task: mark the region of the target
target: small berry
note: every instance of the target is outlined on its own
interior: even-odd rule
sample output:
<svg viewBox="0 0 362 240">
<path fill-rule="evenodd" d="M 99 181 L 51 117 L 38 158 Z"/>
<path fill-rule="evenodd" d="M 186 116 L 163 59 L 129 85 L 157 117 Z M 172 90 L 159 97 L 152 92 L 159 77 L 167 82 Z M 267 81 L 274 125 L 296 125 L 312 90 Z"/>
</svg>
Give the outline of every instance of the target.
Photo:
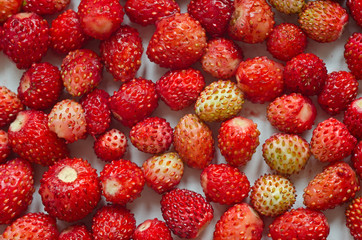
<svg viewBox="0 0 362 240">
<path fill-rule="evenodd" d="M 123 157 L 124 153 L 126 152 L 127 146 L 127 139 L 124 133 L 117 129 L 110 129 L 110 130 L 106 132 L 100 136 L 95 140 L 93 148 L 97 157 L 103 160 L 104 161 L 110 162 L 113 160 L 117 160 Z"/>
<path fill-rule="evenodd" d="M 361 230 L 362 222 L 362 197 L 358 197 L 354 199 L 353 199 L 351 203 L 347 206 L 345 213 L 346 221 L 346 225 L 350 231 L 351 234 L 355 240 L 361 240 L 362 238 Z"/>
<path fill-rule="evenodd" d="M 3 130 L 0 129 L 0 164 L 4 163 L 7 159 L 11 152 L 11 147 L 9 142 L 8 133 Z"/>
<path fill-rule="evenodd" d="M 362 64 L 362 60 L 360 57 L 362 53 L 362 33 L 360 33 L 356 32 L 351 35 L 348 40 L 344 47 L 345 48 L 344 53 L 345 60 L 349 69 L 354 76 L 355 76 L 357 80 L 361 80 L 362 78 L 362 70 L 361 66 Z"/>
<path fill-rule="evenodd" d="M 68 227 L 61 232 L 59 236 L 59 240 L 92 240 L 92 235 L 88 230 L 86 226 L 82 224 L 78 224 L 76 225 L 72 225 Z"/>
<path fill-rule="evenodd" d="M 148 219 L 139 225 L 136 229 L 133 235 L 133 239 L 136 240 L 173 240 L 170 229 L 167 226 L 164 222 L 157 219 Z"/>
<path fill-rule="evenodd" d="M 24 106 L 19 98 L 16 93 L 15 93 L 6 87 L 4 86 L 0 86 L 0 127 L 3 127 L 9 124 L 13 121 L 14 121 L 17 115 L 20 111 L 24 110 Z"/>
</svg>

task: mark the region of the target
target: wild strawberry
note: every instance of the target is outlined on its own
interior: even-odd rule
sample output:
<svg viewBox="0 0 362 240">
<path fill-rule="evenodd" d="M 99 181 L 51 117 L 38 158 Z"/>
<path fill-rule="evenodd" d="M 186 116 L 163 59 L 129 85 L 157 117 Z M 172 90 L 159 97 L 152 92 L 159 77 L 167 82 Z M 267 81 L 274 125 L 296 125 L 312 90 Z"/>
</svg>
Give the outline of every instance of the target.
<svg viewBox="0 0 362 240">
<path fill-rule="evenodd" d="M 265 216 L 274 217 L 281 214 L 285 212 L 292 207 L 296 200 L 296 191 L 294 186 L 292 182 L 288 179 L 280 175 L 268 174 L 264 174 L 257 179 L 251 189 L 250 198 L 252 207 L 261 214 Z"/>
<path fill-rule="evenodd" d="M 68 227 L 61 232 L 59 236 L 59 240 L 92 240 L 92 235 L 88 230 L 86 226 L 82 224 L 76 224 L 78 225 L 73 225 Z"/>
<path fill-rule="evenodd" d="M 179 184 L 183 175 L 184 171 L 184 165 L 179 155 L 175 152 L 168 152 L 160 155 L 156 155 L 146 160 L 143 164 L 142 168 L 147 185 L 157 192 L 157 193 L 162 194 L 172 189 Z"/>
<path fill-rule="evenodd" d="M 11 90 L 4 86 L 0 86 L 0 127 L 3 127 L 11 123 L 16 117 L 18 113 L 24 109 L 24 105 L 21 102 L 16 93 L 12 92 Z"/>
<path fill-rule="evenodd" d="M 88 36 L 86 35 L 81 27 L 80 20 L 77 12 L 71 9 L 68 9 L 52 21 L 49 34 L 50 34 L 50 47 L 56 52 L 60 54 L 66 54 L 71 51 L 82 48 L 85 43 L 88 39 Z"/>
<path fill-rule="evenodd" d="M 40 111 L 32 110 L 27 110 L 19 113 L 14 121 L 10 126 L 8 132 L 10 146 L 14 152 L 24 159 L 30 162 L 40 164 L 46 166 L 51 165 L 60 160 L 68 156 L 69 152 L 66 144 L 64 140 L 57 137 L 57 135 L 48 128 L 48 119 L 46 114 Z"/>
<path fill-rule="evenodd" d="M 344 113 L 343 123 L 344 123 L 351 134 L 358 139 L 362 139 L 362 97 L 359 98 L 354 100 L 348 107 Z"/>
<path fill-rule="evenodd" d="M 172 143 L 173 139 L 173 129 L 170 125 L 165 119 L 157 117 L 149 117 L 133 126 L 130 132 L 130 139 L 133 145 L 139 150 L 146 153 L 155 154 L 163 153 L 169 149 Z"/>
<path fill-rule="evenodd" d="M 121 25 L 123 21 L 124 13 L 122 5 L 116 0 L 82 0 L 78 6 L 78 12 L 82 28 L 86 34 L 96 39 L 104 40 L 110 37 Z"/>
<path fill-rule="evenodd" d="M 210 163 L 214 156 L 215 149 L 214 148 L 214 140 L 212 136 L 212 131 L 205 123 L 201 121 L 197 115 L 193 114 L 187 114 L 180 119 L 176 126 L 174 130 L 174 140 L 173 144 L 177 152 L 183 161 L 190 167 L 199 169 L 203 169 Z"/>
<path fill-rule="evenodd" d="M 302 11 L 303 8 L 305 4 L 305 0 L 271 0 L 268 2 L 280 12 L 286 14 L 296 14 Z M 297 47 L 296 45 L 295 47 Z"/>
<path fill-rule="evenodd" d="M 31 67 L 23 73 L 22 77 L 21 77 L 18 89 L 18 96 L 22 103 L 30 108 L 40 110 L 51 108 L 55 104 L 56 104 L 63 90 L 63 84 L 60 73 L 59 69 L 51 64 L 46 62 L 42 63 L 33 63 Z"/>
<path fill-rule="evenodd" d="M 313 131 L 311 141 L 310 140 L 311 151 L 315 158 L 322 162 L 333 162 L 341 160 L 351 154 L 357 142 L 356 138 L 351 135 L 348 130 L 346 126 L 335 118 L 330 118 L 319 123 Z"/>
<path fill-rule="evenodd" d="M 120 239 L 125 240 L 130 240 L 136 228 L 136 221 L 133 214 L 129 210 L 124 207 L 117 205 L 107 205 L 109 206 L 104 206 L 97 211 L 93 218 L 92 223 L 92 232 L 94 240 L 105 240 L 103 239 L 116 240 Z"/>
<path fill-rule="evenodd" d="M 264 160 L 268 164 L 270 168 L 276 171 L 281 174 L 294 174 L 300 172 L 304 167 L 308 161 L 311 155 L 308 142 L 304 139 L 297 135 L 279 133 L 273 135 L 265 141 L 262 148 Z"/>
<path fill-rule="evenodd" d="M 0 17 L 0 23 L 4 23 L 7 19 L 13 15 L 18 13 L 21 9 L 23 1 L 21 0 L 8 0 L 4 1 L 1 1 L 0 4 L 0 10 L 1 8 Z"/>
<path fill-rule="evenodd" d="M 250 190 L 250 183 L 246 175 L 237 168 L 231 166 L 227 164 L 211 164 L 202 171 L 200 178 L 201 185 L 204 192 L 208 201 L 216 202 L 222 204 L 226 204 L 230 205 L 242 202 L 248 195 Z"/>
<path fill-rule="evenodd" d="M 126 152 L 127 146 L 127 139 L 124 133 L 123 133 L 119 130 L 115 129 L 111 129 L 106 132 L 97 138 L 94 143 L 94 149 L 96 156 L 104 161 L 108 161 L 109 162 L 113 160 L 117 160 L 121 158 L 124 154 Z"/>
<path fill-rule="evenodd" d="M 362 238 L 361 232 L 362 220 L 362 197 L 358 197 L 354 199 L 353 199 L 351 203 L 349 203 L 345 212 L 346 221 L 346 225 L 350 231 L 351 234 L 355 240 L 361 240 Z"/>
<path fill-rule="evenodd" d="M 290 23 L 283 23 L 276 26 L 268 37 L 266 42 L 267 46 L 267 50 L 277 59 L 284 61 L 289 61 L 294 57 L 304 52 L 307 46 L 307 38 L 304 32 L 297 25 Z"/>
<path fill-rule="evenodd" d="M 146 51 L 148 58 L 153 62 L 164 68 L 179 69 L 187 68 L 200 59 L 204 52 L 204 48 L 206 47 L 206 34 L 200 23 L 187 13 L 181 14 L 177 13 L 173 15 L 162 19 L 157 23 L 155 31 L 151 38 Z"/>
<path fill-rule="evenodd" d="M 102 187 L 102 193 L 106 200 L 113 203 L 123 205 L 133 201 L 139 197 L 144 187 L 145 181 L 142 170 L 134 163 L 128 160 L 120 159 L 105 165 L 103 169 L 100 173 L 100 179 Z"/>
<path fill-rule="evenodd" d="M 169 229 L 165 223 L 165 222 L 161 221 L 156 218 L 154 219 L 149 219 L 140 224 L 136 229 L 133 235 L 133 239 L 136 240 L 173 240 L 170 229 Z"/>
<path fill-rule="evenodd" d="M 180 8 L 178 4 L 175 0 L 156 0 L 158 1 L 150 0 L 130 0 L 126 2 L 125 7 L 125 11 L 130 20 L 135 23 L 139 24 L 143 26 L 155 24 L 161 19 L 172 15 L 176 13 L 180 13 Z"/>
<path fill-rule="evenodd" d="M 362 179 L 362 139 L 355 147 L 352 153 L 351 161 L 356 172 L 358 176 Z"/>
<path fill-rule="evenodd" d="M 16 218 L 20 216 L 28 207 L 31 203 L 33 198 L 33 194 L 35 190 L 34 185 L 33 169 L 30 163 L 20 158 L 17 158 L 0 165 L 0 193 L 1 197 L 0 210 L 0 224 L 8 224 Z"/>
<path fill-rule="evenodd" d="M 35 213 L 29 213 L 17 219 L 8 226 L 7 227 L 1 237 L 4 240 L 13 240 L 19 238 L 20 235 L 22 239 L 34 240 L 38 239 L 49 240 L 54 240 L 58 239 L 59 233 L 57 227 L 55 218 L 41 212 Z"/>
<path fill-rule="evenodd" d="M 337 2 L 329 0 L 318 0 L 316 1 L 308 2 L 303 8 L 299 15 L 298 21 L 302 29 L 306 34 L 310 38 L 318 42 L 331 42 L 337 40 L 343 32 L 344 27 L 347 23 L 349 18 L 346 10 L 340 6 L 341 5 Z"/>
<path fill-rule="evenodd" d="M 324 169 L 321 173 L 317 174 L 304 190 L 303 198 L 305 206 L 311 209 L 319 210 L 323 210 L 335 208 L 336 206 L 340 205 L 354 197 L 356 192 L 360 189 L 359 182 L 358 178 L 355 172 L 347 163 L 343 162 L 337 162 L 331 164 Z"/>
<path fill-rule="evenodd" d="M 66 8 L 70 3 L 70 0 L 26 0 L 23 5 L 22 7 L 22 11 L 27 12 L 34 12 L 40 15 L 52 15 L 56 13 L 60 12 Z"/>
<path fill-rule="evenodd" d="M 78 139 L 82 139 L 86 137 L 86 122 L 84 110 L 81 104 L 73 100 L 69 99 L 65 99 L 57 103 L 52 109 L 48 116 L 48 123 L 50 130 L 56 133 L 58 137 L 63 138 L 68 142 L 66 143 L 71 143 L 77 141 Z"/>
<path fill-rule="evenodd" d="M 275 240 L 283 239 L 286 240 L 298 239 L 303 240 L 326 240 L 329 234 L 329 225 L 326 216 L 322 212 L 305 208 L 297 208 L 283 214 L 277 217 L 269 226 L 269 232 L 268 236 Z"/>
<path fill-rule="evenodd" d="M 123 84 L 118 91 L 115 91 L 110 101 L 111 110 L 114 117 L 124 125 L 128 127 L 132 127 L 138 122 L 142 121 L 152 113 L 158 106 L 158 96 L 156 90 L 156 85 L 150 80 L 145 79 L 140 77 Z"/>
<path fill-rule="evenodd" d="M 360 33 L 356 32 L 351 35 L 348 40 L 344 47 L 345 48 L 344 53 L 345 60 L 349 69 L 354 76 L 355 76 L 357 80 L 361 80 L 362 78 L 362 71 L 361 64 L 362 66 L 362 61 L 360 57 L 362 53 L 362 33 Z"/>
<path fill-rule="evenodd" d="M 68 92 L 73 96 L 80 96 L 84 94 L 89 92 L 99 84 L 102 78 L 103 65 L 100 58 L 96 53 L 91 50 L 87 49 L 80 49 L 73 51 L 69 52 L 62 62 L 61 69 L 61 76 L 65 87 Z"/>
<path fill-rule="evenodd" d="M 85 112 L 85 117 L 87 125 L 87 132 L 93 136 L 104 133 L 109 127 L 111 122 L 111 114 L 109 102 L 111 96 L 107 92 L 101 89 L 96 89 L 91 92 L 83 96 L 80 100 L 80 102 Z"/>
<path fill-rule="evenodd" d="M 227 163 L 235 167 L 243 166 L 249 161 L 251 160 L 252 156 L 255 152 L 259 144 L 259 138 L 260 132 L 257 128 L 257 124 L 256 124 L 251 120 L 243 117 L 237 116 L 222 123 L 218 133 L 218 146 L 222 155 L 224 156 Z"/>
<path fill-rule="evenodd" d="M 234 9 L 233 6 L 233 2 L 230 0 L 191 0 L 188 5 L 187 9 L 189 14 L 201 23 L 201 24 L 205 29 L 207 33 L 213 37 L 219 37 L 225 34 L 227 30 L 230 19 Z"/>
<path fill-rule="evenodd" d="M 292 92 L 297 92 L 307 96 L 316 95 L 320 93 L 324 85 L 327 78 L 327 71 L 325 63 L 319 57 L 314 54 L 310 53 L 302 53 L 293 58 L 287 62 L 285 66 L 283 75 L 286 88 Z"/>
<path fill-rule="evenodd" d="M 141 64 L 141 58 L 143 51 L 142 39 L 140 37 L 137 29 L 124 25 L 119 28 L 112 36 L 105 40 L 101 42 L 100 47 L 100 51 L 101 57 L 103 61 L 108 72 L 110 72 L 116 81 L 127 82 L 134 78 Z"/>
<path fill-rule="evenodd" d="M 64 221 L 72 222 L 82 219 L 94 210 L 100 200 L 101 194 L 101 187 L 96 170 L 85 160 L 78 158 L 65 158 L 53 165 L 44 173 L 40 182 L 39 194 L 40 194 L 44 208 L 50 215 Z"/>
<path fill-rule="evenodd" d="M 347 3 L 347 7 L 348 7 L 353 18 L 360 27 L 362 27 L 362 4 L 361 0 L 348 0 Z"/>
<path fill-rule="evenodd" d="M 0 129 L 0 164 L 5 162 L 10 154 L 11 153 L 11 149 L 7 132 L 4 132 L 6 131 Z"/>
<path fill-rule="evenodd" d="M 231 38 L 237 41 L 242 41 L 248 43 L 260 43 L 264 41 L 268 36 L 271 32 L 275 23 L 274 18 L 274 14 L 269 4 L 264 0 L 258 0 L 254 1 L 246 0 L 235 0 L 234 3 L 234 11 L 232 15 L 229 23 L 228 32 Z"/>
<path fill-rule="evenodd" d="M 296 134 L 302 133 L 307 130 L 311 129 L 314 123 L 317 114 L 315 105 L 309 98 L 299 93 L 292 93 L 288 95 L 285 94 L 277 98 L 273 101 L 267 106 L 267 118 L 271 125 L 278 129 L 279 131 L 287 133 Z"/>
<path fill-rule="evenodd" d="M 206 49 L 204 54 L 201 59 L 201 62 L 203 70 L 209 73 L 214 77 L 218 79 L 228 79 L 234 76 L 239 65 L 243 58 L 243 53 L 240 47 L 231 40 L 224 38 L 215 38 L 217 39 L 212 39 L 208 41 Z"/>
<path fill-rule="evenodd" d="M 47 21 L 35 13 L 26 13 L 19 13 L 12 16 L 4 23 L 3 28 L 3 40 L 2 38 L 3 51 L 16 65 L 20 69 L 27 69 L 35 62 L 40 62 L 43 57 L 46 53 L 50 42 L 49 33 L 49 29 Z"/>
<path fill-rule="evenodd" d="M 252 59 L 248 59 L 241 62 L 237 70 L 236 75 L 237 82 L 238 86 L 244 93 L 247 99 L 255 103 L 262 103 L 273 100 L 277 97 L 281 95 L 284 90 L 283 69 L 283 65 L 267 58 L 268 57 L 256 57 Z"/>
<path fill-rule="evenodd" d="M 161 209 L 162 215 L 167 225 L 174 234 L 182 238 L 196 238 L 209 224 L 213 217 L 213 209 L 210 203 L 207 202 L 202 196 L 202 195 L 193 191 L 185 189 L 174 189 L 169 192 L 165 193 L 162 197 L 161 202 Z"/>
<path fill-rule="evenodd" d="M 205 85 L 205 81 L 204 77 L 200 71 L 192 68 L 177 70 L 172 70 L 165 73 L 156 83 L 156 90 L 160 97 L 172 110 L 176 111 L 181 110 L 189 106 L 196 101 L 197 98 L 203 89 Z"/>
<path fill-rule="evenodd" d="M 194 106 L 195 112 L 201 120 L 206 121 L 212 122 L 216 121 L 220 122 L 231 118 L 237 115 L 241 111 L 244 101 L 244 95 L 242 91 L 237 86 L 237 84 L 229 80 L 218 80 L 220 81 L 213 82 L 204 89 L 200 94 Z"/>
<path fill-rule="evenodd" d="M 223 214 L 216 224 L 214 234 L 213 233 L 214 240 L 244 239 L 257 240 L 261 240 L 264 225 L 263 221 L 259 215 L 249 204 L 245 203 L 241 203 L 235 205 L 231 207 L 225 212 Z"/>
</svg>

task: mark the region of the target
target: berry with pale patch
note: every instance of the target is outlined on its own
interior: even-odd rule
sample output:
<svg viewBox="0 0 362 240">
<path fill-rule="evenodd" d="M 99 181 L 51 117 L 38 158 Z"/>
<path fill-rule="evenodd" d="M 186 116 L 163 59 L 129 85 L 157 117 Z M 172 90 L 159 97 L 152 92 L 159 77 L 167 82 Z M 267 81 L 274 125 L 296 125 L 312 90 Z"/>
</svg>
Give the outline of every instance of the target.
<svg viewBox="0 0 362 240">
<path fill-rule="evenodd" d="M 6 87 L 4 86 L 0 86 L 0 127 L 2 127 L 6 126 L 12 122 L 20 111 L 24 110 L 24 106 L 16 93 L 15 93 Z"/>
<path fill-rule="evenodd" d="M 100 173 L 100 178 L 102 189 L 102 193 L 106 200 L 115 204 L 125 205 L 133 201 L 140 196 L 145 184 L 144 176 L 141 168 L 134 163 L 129 160 L 119 159 L 105 165 L 103 169 Z"/>
<path fill-rule="evenodd" d="M 349 38 L 347 42 L 344 47 L 345 48 L 344 53 L 345 60 L 349 69 L 354 76 L 355 76 L 357 80 L 361 80 L 362 78 L 362 67 L 361 69 L 362 61 L 361 57 L 362 51 L 362 33 L 354 32 Z"/>
<path fill-rule="evenodd" d="M 221 217 L 216 224 L 214 234 L 213 233 L 214 240 L 244 239 L 257 240 L 261 240 L 264 226 L 264 222 L 257 212 L 247 203 L 241 203 L 233 206 L 223 213 Z"/>
<path fill-rule="evenodd" d="M 187 114 L 180 119 L 176 126 L 174 130 L 174 135 L 173 144 L 176 151 L 184 162 L 190 167 L 200 169 L 202 169 L 209 165 L 212 160 L 214 156 L 215 151 L 214 142 L 211 129 L 195 114 Z"/>
<path fill-rule="evenodd" d="M 196 192 L 186 189 L 175 189 L 168 192 L 163 195 L 160 203 L 162 215 L 167 225 L 174 234 L 182 238 L 197 238 L 202 231 L 207 227 L 213 218 L 214 212 L 211 204 L 205 200 L 205 198 L 200 194 Z"/>
<path fill-rule="evenodd" d="M 296 191 L 294 186 L 292 182 L 288 179 L 280 175 L 272 174 L 264 174 L 257 179 L 251 189 L 250 197 L 251 203 L 254 209 L 264 216 L 273 217 L 282 214 L 287 211 L 292 207 L 296 200 Z"/>
<path fill-rule="evenodd" d="M 222 123 L 218 133 L 218 146 L 220 150 L 222 156 L 224 156 L 227 163 L 235 167 L 245 166 L 247 162 L 250 161 L 257 148 L 259 144 L 259 138 L 260 132 L 257 127 L 257 125 L 252 120 L 239 116 L 237 116 Z"/>
<path fill-rule="evenodd" d="M 161 221 L 156 218 L 154 219 L 150 219 L 146 220 L 137 227 L 133 235 L 133 239 L 136 240 L 173 240 L 170 229 L 169 229 L 165 223 L 165 222 Z"/>
<path fill-rule="evenodd" d="M 1 8 L 0 17 L 0 23 L 4 23 L 7 19 L 13 15 L 18 13 L 21 9 L 21 8 L 23 1 L 21 0 L 7 0 L 5 1 L 1 1 L 0 4 L 0 10 Z"/>
<path fill-rule="evenodd" d="M 358 176 L 362 179 L 362 139 L 355 147 L 352 153 L 351 161 L 354 168 Z"/>
<path fill-rule="evenodd" d="M 110 129 L 100 136 L 95 140 L 93 148 L 97 157 L 103 160 L 108 162 L 122 158 L 127 149 L 127 139 L 124 133 L 117 129 Z"/>
<path fill-rule="evenodd" d="M 315 176 L 304 190 L 303 198 L 304 200 L 303 202 L 305 206 L 311 209 L 320 210 L 332 209 L 348 201 L 354 197 L 356 193 L 360 188 L 358 176 L 357 176 L 355 171 L 345 162 L 337 162 L 329 165 L 320 173 Z"/>
<path fill-rule="evenodd" d="M 23 2 L 22 11 L 25 12 L 32 12 L 36 13 L 40 15 L 52 15 L 56 13 L 60 12 L 66 8 L 70 3 L 70 0 L 27 0 Z"/>
<path fill-rule="evenodd" d="M 360 27 L 362 27 L 362 1 L 360 0 L 348 0 L 347 3 L 347 7 L 348 7 L 353 18 Z"/>
<path fill-rule="evenodd" d="M 84 224 L 75 224 L 77 225 L 73 225 L 69 226 L 62 231 L 59 236 L 59 240 L 92 240 L 92 235 Z"/>
<path fill-rule="evenodd" d="M 160 155 L 156 155 L 148 159 L 143 163 L 142 169 L 145 178 L 146 184 L 159 194 L 162 194 L 172 189 L 179 184 L 183 176 L 184 170 L 184 165 L 181 158 L 176 152 L 168 152 Z"/>
<path fill-rule="evenodd" d="M 8 136 L 8 133 L 3 130 L 0 129 L 0 164 L 5 162 L 10 154 L 11 153 L 11 149 Z"/>
<path fill-rule="evenodd" d="M 356 99 L 349 105 L 344 113 L 343 122 L 344 123 L 351 134 L 358 139 L 362 140 L 362 97 L 360 97 Z"/>
<path fill-rule="evenodd" d="M 356 240 L 361 240 L 362 238 L 362 197 L 358 197 L 354 199 L 353 199 L 351 203 L 347 206 L 345 213 L 346 223 L 346 225 L 350 231 L 350 233 L 353 237 Z"/>
<path fill-rule="evenodd" d="M 94 210 L 101 198 L 101 187 L 96 170 L 92 167 L 88 161 L 80 158 L 65 158 L 51 166 L 49 168 L 43 175 L 40 181 L 40 186 L 39 191 L 45 211 L 55 218 L 69 222 L 77 221 L 84 218 Z"/>
<path fill-rule="evenodd" d="M 310 143 L 311 151 L 315 158 L 322 162 L 333 162 L 341 160 L 351 154 L 357 142 L 356 138 L 350 134 L 346 126 L 341 122 L 334 118 L 329 118 L 319 123 L 313 131 L 312 136 Z"/>
<path fill-rule="evenodd" d="M 300 13 L 305 5 L 305 0 L 269 0 L 269 3 L 280 12 L 286 14 L 296 14 Z"/>
</svg>

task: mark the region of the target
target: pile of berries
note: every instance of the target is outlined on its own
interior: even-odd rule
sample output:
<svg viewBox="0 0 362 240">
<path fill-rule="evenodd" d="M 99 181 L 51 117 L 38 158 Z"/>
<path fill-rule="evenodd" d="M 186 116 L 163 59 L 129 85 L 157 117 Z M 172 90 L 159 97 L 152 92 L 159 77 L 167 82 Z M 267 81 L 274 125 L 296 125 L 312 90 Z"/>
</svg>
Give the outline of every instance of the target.
<svg viewBox="0 0 362 240">
<path fill-rule="evenodd" d="M 344 228 L 338 237 L 362 240 L 362 197 L 359 191 L 362 174 L 362 89 L 358 84 L 362 78 L 362 0 L 349 0 L 345 3 L 328 0 L 193 0 L 186 1 L 159 0 L 0 0 L 0 65 L 9 66 L 11 79 L 7 79 L 5 66 L 0 70 L 0 239 L 91 239 L 130 240 L 213 239 L 217 240 L 246 239 L 258 240 L 264 238 L 322 240 Z M 341 68 L 331 72 L 320 47 L 337 54 L 335 46 L 343 46 L 342 62 L 332 61 Z M 344 226 L 335 227 L 327 213 L 336 209 Z"/>
</svg>

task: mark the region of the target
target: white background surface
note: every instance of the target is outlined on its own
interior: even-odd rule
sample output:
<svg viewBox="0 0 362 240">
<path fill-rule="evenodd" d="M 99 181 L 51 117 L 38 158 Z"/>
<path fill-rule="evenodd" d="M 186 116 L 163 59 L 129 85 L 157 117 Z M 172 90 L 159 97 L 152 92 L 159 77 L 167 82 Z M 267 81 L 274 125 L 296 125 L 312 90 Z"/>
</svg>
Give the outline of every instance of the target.
<svg viewBox="0 0 362 240">
<path fill-rule="evenodd" d="M 251 161 L 239 170 L 245 172 L 251 184 L 260 176 L 271 171 L 264 161 L 262 155 L 261 148 L 264 141 L 277 131 L 269 123 L 266 118 L 266 104 L 253 104 L 246 101 L 239 115 L 251 119 L 257 124 L 261 134 L 259 139 L 260 143 Z M 344 46 L 351 33 L 362 30 L 351 17 L 341 38 L 334 42 L 321 44 L 309 39 L 306 52 L 314 53 L 325 61 L 329 73 L 333 71 L 348 70 L 343 56 Z M 147 219 L 156 218 L 163 220 L 159 204 L 161 196 L 145 185 L 141 197 L 126 206 L 134 213 L 138 225 Z M 149 61 L 145 52 L 150 38 L 156 28 L 152 26 L 144 27 L 130 22 L 126 15 L 123 24 L 127 24 L 138 29 L 143 40 L 144 50 L 141 67 L 136 75 L 156 82 L 168 69 L 160 68 L 155 64 Z M 311 179 L 326 165 L 311 157 L 304 170 L 298 174 L 290 177 L 297 190 L 297 200 L 292 208 L 303 207 L 303 190 Z M 324 211 L 330 225 L 330 233 L 328 239 L 333 240 L 352 239 L 345 225 L 344 213 L 347 203 L 334 209 Z M 12 62 L 1 52 L 0 57 L 0 85 L 4 85 L 16 93 L 23 70 L 18 70 Z M 87 139 L 78 141 L 69 145 L 71 152 L 71 157 L 81 157 L 88 160 L 99 173 L 105 164 L 94 155 L 93 148 L 94 139 L 90 135 Z M 196 170 L 185 166 L 184 176 L 178 188 L 186 188 L 200 193 L 204 196 L 199 180 L 201 170 Z M 152 115 L 166 118 L 174 128 L 179 119 L 187 113 L 193 113 L 193 106 L 179 112 L 171 111 L 160 99 L 159 106 Z M 266 50 L 265 43 L 253 45 L 237 42 L 242 48 L 244 55 L 244 59 L 259 56 L 267 56 L 274 60 Z M 212 239 L 214 227 L 221 215 L 229 206 L 225 206 L 215 203 L 211 203 L 214 209 L 214 219 L 201 235 L 196 239 Z M 28 210 L 32 212 L 43 211 L 43 207 L 38 193 L 39 181 L 46 168 L 35 165 L 35 173 L 36 189 L 32 203 Z M 140 165 L 152 155 L 143 153 L 134 148 L 128 138 L 128 149 L 124 157 Z M 104 70 L 104 78 L 98 87 L 107 90 L 111 95 L 116 91 L 122 83 L 113 81 L 112 76 Z M 317 104 L 316 97 L 312 97 L 318 112 L 316 122 L 312 129 L 302 135 L 309 143 L 312 131 L 318 122 L 322 121 L 329 117 Z M 207 123 L 213 129 L 216 151 L 213 163 L 225 163 L 224 159 L 217 148 L 217 132 L 221 123 Z M 47 61 L 59 67 L 63 56 L 57 56 L 50 50 L 43 61 Z M 287 22 L 296 23 L 297 16 L 287 16 L 279 13 L 273 9 L 276 14 L 276 23 Z M 128 136 L 130 130 L 112 119 L 112 127 L 120 129 Z M 90 48 L 98 53 L 99 41 L 93 40 L 87 44 L 85 48 Z M 265 225 L 263 239 L 267 239 L 268 226 L 273 218 L 264 218 Z M 189 1 L 177 0 L 180 5 L 182 14 L 187 11 L 187 5 Z M 213 81 L 218 80 L 203 71 L 207 84 Z M 77 9 L 80 0 L 72 0 L 69 8 Z M 90 227 L 92 214 L 81 221 Z M 60 231 L 70 223 L 58 221 Z M 4 231 L 6 225 L 0 225 L 0 233 Z M 344 115 L 340 114 L 335 117 L 341 121 Z M 362 89 L 360 85 L 358 97 L 362 96 Z M 65 92 L 61 98 L 70 98 Z M 196 63 L 194 67 L 200 69 L 200 64 Z M 103 197 L 99 207 L 105 203 Z M 125 0 L 121 0 L 121 4 L 125 6 Z M 48 18 L 50 24 L 54 16 Z M 350 162 L 349 156 L 345 161 Z M 244 201 L 249 202 L 249 197 Z M 357 196 L 362 195 L 358 191 Z M 180 239 L 174 235 L 174 239 Z M 173 147 L 169 150 L 173 152 Z"/>
</svg>

